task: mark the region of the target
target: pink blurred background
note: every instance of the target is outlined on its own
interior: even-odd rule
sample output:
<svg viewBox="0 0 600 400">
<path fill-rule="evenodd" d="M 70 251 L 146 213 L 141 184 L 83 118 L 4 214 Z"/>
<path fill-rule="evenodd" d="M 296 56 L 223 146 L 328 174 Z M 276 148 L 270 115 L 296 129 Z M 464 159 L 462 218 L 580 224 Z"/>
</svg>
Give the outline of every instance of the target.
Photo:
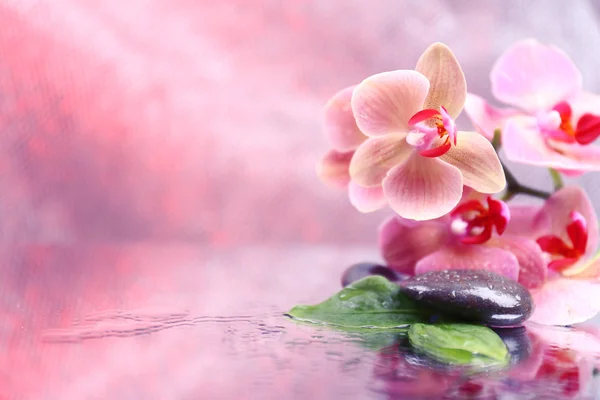
<svg viewBox="0 0 600 400">
<path fill-rule="evenodd" d="M 1 311 L 5 322 L 0 332 L 5 357 L 0 364 L 5 387 L 22 394 L 36 386 L 36 398 L 84 398 L 88 395 L 47 395 L 72 386 L 73 375 L 108 349 L 100 345 L 62 363 L 64 372 L 56 372 L 55 360 L 63 354 L 53 347 L 49 354 L 36 338 L 46 329 L 68 326 L 73 316 L 105 310 L 167 305 L 201 314 L 230 315 L 252 307 L 234 300 L 218 283 L 228 282 L 240 297 L 256 296 L 260 304 L 279 310 L 333 291 L 342 267 L 362 257 L 376 258 L 375 231 L 386 211 L 362 216 L 349 205 L 344 192 L 325 187 L 317 179 L 313 167 L 328 145 L 320 130 L 322 106 L 334 92 L 379 71 L 413 67 L 420 53 L 433 41 L 443 41 L 454 50 L 464 69 L 471 92 L 490 97 L 488 73 L 494 60 L 514 41 L 532 36 L 564 48 L 581 68 L 587 90 L 599 91 L 600 7 L 596 1 L 508 1 L 288 0 L 222 1 L 192 0 L 0 0 L 0 213 Z M 546 171 L 516 168 L 516 174 L 541 189 L 550 187 Z M 587 174 L 578 181 L 588 189 L 596 204 L 600 204 L 598 174 Z M 127 349 L 134 360 L 143 348 Z M 273 283 L 260 277 L 267 273 L 276 277 Z M 153 378 L 164 376 L 158 368 Z"/>
<path fill-rule="evenodd" d="M 444 41 L 452 48 L 463 65 L 471 92 L 489 96 L 488 72 L 495 58 L 514 40 L 534 36 L 564 48 L 583 71 L 587 89 L 599 89 L 600 79 L 596 68 L 600 54 L 591 50 L 600 46 L 597 3 L 584 1 L 575 3 L 538 1 L 523 2 L 415 1 L 269 1 L 59 0 L 7 0 L 0 2 L 0 84 L 2 172 L 1 233 L 3 240 L 70 243 L 75 241 L 188 240 L 222 245 L 296 241 L 345 243 L 372 241 L 372 231 L 381 217 L 359 215 L 349 206 L 344 193 L 330 190 L 317 182 L 313 165 L 328 146 L 320 131 L 321 107 L 336 90 L 383 70 L 413 67 L 422 50 L 434 41 Z M 548 184 L 544 171 L 536 171 L 535 180 Z"/>
</svg>

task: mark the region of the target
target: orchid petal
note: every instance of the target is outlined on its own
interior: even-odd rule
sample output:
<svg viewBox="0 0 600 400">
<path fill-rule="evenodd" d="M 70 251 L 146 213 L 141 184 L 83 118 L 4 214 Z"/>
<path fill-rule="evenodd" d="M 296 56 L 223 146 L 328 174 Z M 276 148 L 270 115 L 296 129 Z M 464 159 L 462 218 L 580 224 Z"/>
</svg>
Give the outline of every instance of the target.
<svg viewBox="0 0 600 400">
<path fill-rule="evenodd" d="M 576 128 L 575 138 L 578 143 L 582 145 L 586 145 L 591 143 L 595 141 L 600 135 L 600 117 L 592 114 L 585 114 L 578 120 Z"/>
<path fill-rule="evenodd" d="M 505 232 L 507 226 L 511 218 L 510 210 L 507 204 L 503 201 L 494 199 L 490 195 L 487 199 L 488 206 L 490 215 L 494 215 L 494 225 L 498 234 L 501 235 Z"/>
<path fill-rule="evenodd" d="M 598 280 L 600 276 L 600 252 L 594 256 L 590 259 L 581 259 L 575 264 L 568 269 L 561 272 L 564 276 L 573 278 L 582 279 Z"/>
<path fill-rule="evenodd" d="M 419 220 L 428 220 L 440 217 L 450 212 L 461 199 L 463 185 L 462 176 L 458 168 L 434 158 L 426 158 L 414 153 L 403 163 L 390 170 L 387 176 L 383 181 L 383 189 L 391 208 L 404 218 Z"/>
<path fill-rule="evenodd" d="M 473 199 L 471 200 L 463 201 L 452 211 L 451 215 L 454 217 L 465 213 L 472 212 L 482 213 L 486 211 L 486 210 L 482 203 L 480 199 Z"/>
<path fill-rule="evenodd" d="M 572 222 L 571 213 L 576 210 L 585 220 L 587 224 L 588 238 L 586 249 L 586 255 L 590 256 L 594 254 L 598 245 L 599 232 L 598 219 L 592 203 L 584 190 L 578 186 L 567 186 L 555 193 L 548 199 L 540 212 L 544 213 L 551 222 L 551 233 L 556 235 L 563 239 L 565 242 L 570 243 L 570 239 L 567 232 L 567 226 Z"/>
<path fill-rule="evenodd" d="M 579 177 L 585 174 L 586 171 L 578 170 L 572 170 L 556 169 L 556 171 L 565 176 L 574 178 Z"/>
<path fill-rule="evenodd" d="M 413 152 L 413 147 L 409 145 L 401 134 L 392 134 L 379 137 L 370 138 L 358 147 L 350 163 L 349 172 L 352 179 L 358 184 L 366 187 L 375 186 L 379 186 L 390 169 L 406 160 Z"/>
<path fill-rule="evenodd" d="M 537 239 L 536 241 L 542 250 L 548 253 L 552 254 L 561 255 L 568 254 L 571 250 L 569 245 L 561 238 L 555 235 L 546 235 Z"/>
<path fill-rule="evenodd" d="M 464 110 L 474 126 L 476 131 L 485 136 L 488 140 L 492 141 L 495 129 L 502 129 L 506 120 L 510 117 L 520 114 L 520 111 L 510 108 L 502 109 L 496 108 L 487 103 L 484 99 L 474 94 L 468 93 L 466 99 Z"/>
<path fill-rule="evenodd" d="M 582 280 L 566 279 L 559 278 L 546 282 L 540 289 L 533 289 L 531 293 L 534 299 L 535 309 L 529 321 L 547 325 L 570 325 L 586 321 L 595 316 L 600 310 L 600 284 Z"/>
<path fill-rule="evenodd" d="M 425 138 L 427 134 L 425 132 L 417 131 L 412 131 L 407 135 L 406 139 L 407 143 L 408 143 L 413 146 L 423 146 L 425 143 Z"/>
<path fill-rule="evenodd" d="M 572 144 L 555 141 L 551 141 L 550 146 L 554 151 L 560 153 L 569 158 L 571 166 L 570 169 L 574 169 L 577 171 L 600 171 L 600 146 L 592 145 L 585 145 L 585 146 L 575 143 Z"/>
<path fill-rule="evenodd" d="M 588 232 L 587 223 L 584 217 L 577 211 L 573 211 L 570 216 L 571 216 L 572 221 L 567 227 L 567 233 L 570 239 L 574 249 L 583 253 L 586 251 L 588 242 Z"/>
<path fill-rule="evenodd" d="M 569 99 L 568 102 L 571 107 L 572 111 L 572 121 L 576 122 L 585 114 L 593 114 L 597 115 L 600 114 L 600 96 L 594 93 L 582 91 L 579 94 Z"/>
<path fill-rule="evenodd" d="M 381 186 L 365 187 L 361 186 L 354 182 L 350 182 L 348 186 L 348 190 L 350 202 L 357 210 L 363 213 L 369 213 L 380 209 L 387 205 L 387 201 L 385 197 Z"/>
<path fill-rule="evenodd" d="M 439 110 L 435 109 L 424 109 L 418 112 L 409 119 L 408 124 L 409 126 L 413 126 L 419 123 L 427 120 L 432 118 L 441 119 L 441 114 Z"/>
<path fill-rule="evenodd" d="M 398 221 L 401 224 L 407 227 L 413 227 L 418 226 L 424 223 L 424 221 L 416 221 L 418 220 L 404 218 L 396 214 L 394 216 Z M 451 224 L 451 219 L 450 214 L 446 214 L 436 219 L 428 220 L 429 221 L 443 223 L 446 227 L 450 222 Z"/>
<path fill-rule="evenodd" d="M 416 265 L 415 270 L 415 274 L 419 275 L 430 271 L 451 270 L 465 269 L 472 270 L 485 270 L 497 273 L 516 281 L 519 274 L 519 266 L 517 258 L 511 252 L 497 248 L 475 245 L 466 245 L 462 246 L 449 246 L 421 259 Z"/>
<path fill-rule="evenodd" d="M 547 265 L 540 247 L 532 240 L 521 237 L 511 236 L 506 235 L 501 237 L 495 237 L 486 243 L 486 246 L 494 247 L 506 250 L 512 253 L 516 257 L 519 264 L 519 271 L 518 282 L 529 288 L 534 288 L 539 287 L 546 281 L 548 270 Z"/>
<path fill-rule="evenodd" d="M 550 261 L 548 264 L 548 269 L 553 271 L 562 272 L 562 271 L 575 265 L 578 261 L 576 258 L 560 258 Z"/>
<path fill-rule="evenodd" d="M 324 120 L 324 126 L 325 132 L 334 149 L 341 152 L 353 150 L 357 148 L 362 142 L 366 140 L 366 136 L 358 129 L 351 106 L 351 99 L 355 85 L 344 89 L 335 94 L 329 101 L 325 107 Z"/>
<path fill-rule="evenodd" d="M 511 217 L 510 221 L 505 232 L 506 235 L 513 235 L 525 237 L 531 239 L 535 239 L 547 233 L 551 226 L 551 222 L 546 214 L 541 212 L 542 206 L 518 205 L 509 204 L 509 206 Z"/>
<path fill-rule="evenodd" d="M 405 225 L 401 219 L 395 216 L 385 221 L 380 227 L 379 232 L 379 246 L 382 252 L 383 257 L 389 267 L 403 273 L 413 275 L 416 262 L 425 256 L 437 250 L 444 243 L 448 240 L 448 231 L 445 224 L 437 221 L 430 221 L 420 222 L 412 226 Z"/>
<path fill-rule="evenodd" d="M 533 39 L 529 39 L 517 43 L 508 49 L 496 62 L 490 74 L 493 94 L 499 100 L 532 112 L 548 110 L 561 101 L 578 93 L 582 86 L 582 77 L 580 72 L 567 55 L 561 50 L 553 46 L 546 46 Z"/>
<path fill-rule="evenodd" d="M 352 157 L 354 153 L 353 151 L 347 152 L 339 152 L 331 149 L 317 164 L 316 169 L 317 174 L 322 181 L 333 186 L 344 187 L 350 182 L 349 168 Z"/>
<path fill-rule="evenodd" d="M 443 105 L 440 109 L 441 116 L 443 125 L 446 130 L 448 137 L 449 142 L 455 145 L 457 144 L 457 131 L 456 124 L 453 118 L 449 114 Z"/>
<path fill-rule="evenodd" d="M 512 161 L 521 163 L 568 170 L 593 169 L 593 168 L 566 156 L 548 146 L 542 134 L 537 128 L 536 119 L 532 117 L 514 117 L 507 120 L 505 124 L 505 129 L 503 133 L 503 145 L 507 157 Z M 598 163 L 600 168 L 600 159 Z"/>
<path fill-rule="evenodd" d="M 462 70 L 458 61 L 452 51 L 445 45 L 441 43 L 435 43 L 428 47 L 418 60 L 415 70 L 421 73 L 429 80 L 431 87 L 428 94 L 423 108 L 430 109 L 438 109 L 443 106 L 452 118 L 456 119 L 462 110 L 466 99 L 466 81 Z"/>
<path fill-rule="evenodd" d="M 463 190 L 463 194 L 461 199 L 461 203 L 473 200 L 475 200 L 479 202 L 483 202 L 487 200 L 488 195 L 477 191 L 470 187 L 464 185 Z"/>
<path fill-rule="evenodd" d="M 600 117 L 600 96 L 589 92 L 581 92 L 579 95 L 569 101 L 573 110 L 573 117 L 572 121 L 576 121 L 577 123 L 575 135 L 575 139 L 581 144 L 585 144 L 593 142 L 600 130 Z"/>
<path fill-rule="evenodd" d="M 505 175 L 498 156 L 490 142 L 483 136 L 475 132 L 466 132 L 460 131 L 458 134 L 458 144 L 454 146 L 445 154 L 439 157 L 439 159 L 458 168 L 462 173 L 464 184 L 482 193 L 497 193 L 504 189 L 506 184 Z"/>
<path fill-rule="evenodd" d="M 354 90 L 351 101 L 352 109 L 359 129 L 368 136 L 379 136 L 394 133 L 406 133 L 409 129 L 408 122 L 412 116 L 421 110 L 429 89 L 429 81 L 421 73 L 410 70 L 400 70 L 396 71 L 385 72 L 374 75 L 361 82 Z"/>
<path fill-rule="evenodd" d="M 433 147 L 428 149 L 419 151 L 419 154 L 424 157 L 432 158 L 436 158 L 441 156 L 447 153 L 450 149 L 452 145 L 450 142 L 448 142 L 437 147 Z"/>
<path fill-rule="evenodd" d="M 486 242 L 491 238 L 492 234 L 492 225 L 485 225 L 480 234 L 463 237 L 460 240 L 463 244 L 476 245 L 482 244 Z"/>
</svg>

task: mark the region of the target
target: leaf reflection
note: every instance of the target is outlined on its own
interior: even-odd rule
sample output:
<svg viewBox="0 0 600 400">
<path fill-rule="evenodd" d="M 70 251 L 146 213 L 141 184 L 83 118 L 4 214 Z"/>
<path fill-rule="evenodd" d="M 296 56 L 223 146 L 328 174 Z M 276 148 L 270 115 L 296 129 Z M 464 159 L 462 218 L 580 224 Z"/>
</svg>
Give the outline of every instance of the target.
<svg viewBox="0 0 600 400">
<path fill-rule="evenodd" d="M 595 351 L 587 351 L 585 346 L 599 339 L 594 330 L 589 328 L 556 328 L 536 326 L 532 328 L 526 327 L 496 330 L 507 346 L 512 357 L 510 367 L 502 370 L 489 371 L 460 368 L 437 363 L 413 352 L 405 342 L 401 341 L 379 351 L 373 367 L 373 377 L 370 389 L 379 393 L 385 393 L 390 399 L 401 398 L 468 398 L 472 399 L 559 398 L 597 398 L 600 377 L 596 377 L 600 361 Z"/>
</svg>

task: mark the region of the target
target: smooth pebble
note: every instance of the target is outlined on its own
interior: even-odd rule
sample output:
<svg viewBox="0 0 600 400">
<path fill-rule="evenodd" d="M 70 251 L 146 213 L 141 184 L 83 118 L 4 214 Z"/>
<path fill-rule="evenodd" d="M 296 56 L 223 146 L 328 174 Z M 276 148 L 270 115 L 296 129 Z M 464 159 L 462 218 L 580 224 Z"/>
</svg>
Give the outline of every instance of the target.
<svg viewBox="0 0 600 400">
<path fill-rule="evenodd" d="M 444 271 L 435 271 L 416 276 L 400 282 L 401 287 L 407 296 L 421 303 L 425 307 L 466 320 L 473 321 L 496 327 L 508 327 L 519 326 L 529 318 L 533 311 L 533 300 L 528 290 L 519 283 L 492 272 L 480 270 L 448 270 Z"/>
</svg>

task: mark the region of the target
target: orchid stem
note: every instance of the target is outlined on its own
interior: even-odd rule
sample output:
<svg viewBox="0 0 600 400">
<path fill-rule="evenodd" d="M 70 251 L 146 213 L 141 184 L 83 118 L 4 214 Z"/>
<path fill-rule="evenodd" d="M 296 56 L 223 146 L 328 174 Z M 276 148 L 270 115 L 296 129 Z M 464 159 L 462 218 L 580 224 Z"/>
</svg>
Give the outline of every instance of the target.
<svg viewBox="0 0 600 400">
<path fill-rule="evenodd" d="M 545 199 L 549 198 L 551 194 L 547 192 L 535 189 L 521 184 L 505 165 L 501 162 L 505 175 L 507 184 L 507 188 L 505 193 L 502 197 L 502 201 L 507 201 L 511 199 L 518 194 L 525 194 L 534 197 Z"/>
<path fill-rule="evenodd" d="M 496 151 L 497 152 L 499 151 L 502 145 L 501 142 L 501 130 L 499 129 L 495 129 L 493 134 L 492 145 L 493 147 Z"/>
<path fill-rule="evenodd" d="M 562 177 L 558 171 L 550 167 L 549 171 L 554 185 L 554 190 L 557 191 L 561 189 L 564 185 Z"/>
<path fill-rule="evenodd" d="M 520 185 L 517 187 L 508 188 L 505 193 L 500 200 L 508 201 L 518 194 L 523 194 L 543 199 L 548 199 L 551 194 L 547 192 L 528 187 Z"/>
<path fill-rule="evenodd" d="M 551 194 L 547 192 L 535 189 L 521 184 L 501 160 L 500 161 L 505 174 L 507 184 L 506 191 L 500 200 L 504 201 L 508 201 L 518 194 L 525 194 L 534 197 L 545 199 L 549 198 Z M 496 151 L 498 153 L 502 145 L 501 140 L 501 129 L 495 129 L 493 138 L 491 143 Z M 557 171 L 550 169 L 553 178 L 555 189 L 560 186 L 562 188 L 562 179 Z"/>
</svg>

